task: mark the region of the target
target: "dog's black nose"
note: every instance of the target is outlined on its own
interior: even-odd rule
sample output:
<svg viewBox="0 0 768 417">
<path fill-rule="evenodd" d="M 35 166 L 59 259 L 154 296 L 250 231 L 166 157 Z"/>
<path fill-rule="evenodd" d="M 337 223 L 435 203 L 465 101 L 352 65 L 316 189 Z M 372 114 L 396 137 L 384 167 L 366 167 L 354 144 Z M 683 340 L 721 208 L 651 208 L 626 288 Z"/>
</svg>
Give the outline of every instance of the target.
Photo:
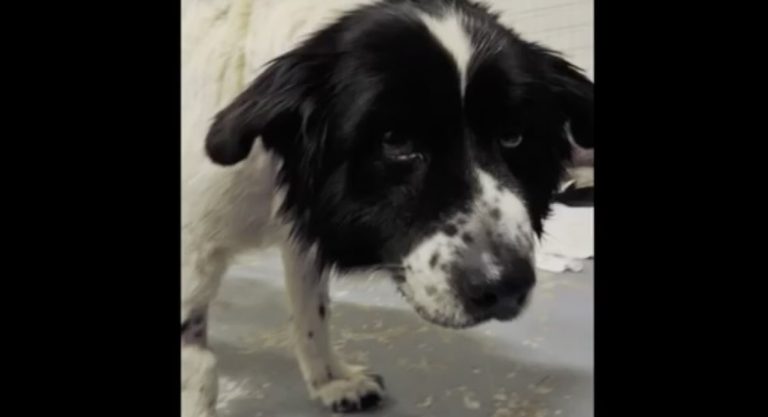
<svg viewBox="0 0 768 417">
<path fill-rule="evenodd" d="M 458 291 L 465 307 L 470 314 L 502 320 L 508 320 L 514 318 L 523 310 L 529 294 L 535 283 L 535 272 L 529 263 L 520 263 L 506 270 L 497 279 L 478 274 L 462 274 L 458 279 Z"/>
</svg>

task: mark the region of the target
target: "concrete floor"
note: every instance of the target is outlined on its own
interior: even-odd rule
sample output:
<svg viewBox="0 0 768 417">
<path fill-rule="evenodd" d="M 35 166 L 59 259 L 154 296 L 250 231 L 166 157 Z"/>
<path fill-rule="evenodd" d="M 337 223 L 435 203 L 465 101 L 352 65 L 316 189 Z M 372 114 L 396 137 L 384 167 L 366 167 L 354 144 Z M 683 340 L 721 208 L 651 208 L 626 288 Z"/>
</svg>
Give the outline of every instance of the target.
<svg viewBox="0 0 768 417">
<path fill-rule="evenodd" d="M 389 396 L 382 408 L 369 415 L 399 417 L 441 417 L 472 416 L 495 417 L 587 417 L 593 415 L 593 268 L 589 263 L 582 273 L 555 274 L 540 272 L 539 283 L 529 310 L 517 321 L 506 323 L 493 322 L 468 330 L 457 331 L 438 328 L 422 321 L 396 293 L 388 281 L 334 282 L 332 316 L 334 342 L 349 362 L 367 365 L 385 378 Z M 290 344 L 288 329 L 288 309 L 282 282 L 282 270 L 277 253 L 267 253 L 251 266 L 236 267 L 228 275 L 212 311 L 211 345 L 220 358 L 220 417 L 309 417 L 334 415 L 308 399 Z"/>
</svg>

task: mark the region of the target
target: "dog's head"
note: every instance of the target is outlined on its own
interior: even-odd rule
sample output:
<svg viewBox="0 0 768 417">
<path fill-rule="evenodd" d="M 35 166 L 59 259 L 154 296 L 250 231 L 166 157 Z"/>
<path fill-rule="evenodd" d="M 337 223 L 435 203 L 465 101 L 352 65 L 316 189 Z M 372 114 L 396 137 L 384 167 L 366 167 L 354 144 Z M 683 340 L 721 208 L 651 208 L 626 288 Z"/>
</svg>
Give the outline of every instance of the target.
<svg viewBox="0 0 768 417">
<path fill-rule="evenodd" d="M 207 151 L 212 161 L 227 166 L 246 159 L 256 138 L 261 137 L 265 148 L 282 158 L 280 178 L 284 192 L 283 215 L 291 222 L 295 239 L 316 246 L 321 266 L 347 270 L 375 267 L 391 271 L 402 293 L 424 318 L 446 326 L 466 327 L 491 318 L 511 319 L 523 309 L 535 281 L 533 246 L 571 152 L 570 138 L 583 147 L 593 146 L 593 84 L 574 67 L 551 51 L 524 40 L 501 24 L 483 6 L 459 0 L 384 1 L 352 11 L 269 64 L 260 76 L 238 97 L 217 115 L 207 138 Z"/>
</svg>

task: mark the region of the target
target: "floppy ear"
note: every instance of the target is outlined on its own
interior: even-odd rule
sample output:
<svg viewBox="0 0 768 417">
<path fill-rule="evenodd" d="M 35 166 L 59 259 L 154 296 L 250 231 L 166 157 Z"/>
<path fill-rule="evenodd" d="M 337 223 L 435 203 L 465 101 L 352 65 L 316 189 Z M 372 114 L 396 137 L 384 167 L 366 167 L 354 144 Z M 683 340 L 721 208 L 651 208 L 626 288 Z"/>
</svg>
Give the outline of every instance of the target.
<svg viewBox="0 0 768 417">
<path fill-rule="evenodd" d="M 594 83 L 586 77 L 580 69 L 560 57 L 549 53 L 549 57 L 551 76 L 550 80 L 557 95 L 568 120 L 566 126 L 575 143 L 584 148 L 594 148 Z"/>
<path fill-rule="evenodd" d="M 206 138 L 205 145 L 207 154 L 213 162 L 222 165 L 234 165 L 248 156 L 256 138 L 265 133 L 272 123 L 291 115 L 300 115 L 311 93 L 312 85 L 310 81 L 311 75 L 315 68 L 316 60 L 292 52 L 271 61 L 261 75 L 226 107 L 217 114 Z"/>
</svg>

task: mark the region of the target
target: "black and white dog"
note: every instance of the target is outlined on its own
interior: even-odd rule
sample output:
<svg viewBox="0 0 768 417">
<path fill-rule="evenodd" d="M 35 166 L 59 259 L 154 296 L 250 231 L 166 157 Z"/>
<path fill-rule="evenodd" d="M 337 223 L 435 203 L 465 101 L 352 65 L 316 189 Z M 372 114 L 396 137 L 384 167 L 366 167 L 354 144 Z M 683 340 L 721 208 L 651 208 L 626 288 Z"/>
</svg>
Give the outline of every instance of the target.
<svg viewBox="0 0 768 417">
<path fill-rule="evenodd" d="M 356 411 L 376 405 L 384 393 L 382 379 L 336 358 L 328 336 L 328 277 L 363 270 L 386 271 L 408 302 L 427 321 L 459 329 L 492 319 L 511 320 L 524 309 L 535 280 L 531 251 L 571 153 L 571 140 L 587 148 L 593 144 L 593 83 L 556 53 L 520 38 L 483 5 L 465 0 L 190 0 L 183 3 L 182 164 L 182 404 L 184 417 L 215 415 L 216 385 L 215 359 L 206 346 L 206 313 L 229 262 L 241 252 L 276 245 L 282 248 L 298 361 L 311 395 L 336 411 Z"/>
</svg>

